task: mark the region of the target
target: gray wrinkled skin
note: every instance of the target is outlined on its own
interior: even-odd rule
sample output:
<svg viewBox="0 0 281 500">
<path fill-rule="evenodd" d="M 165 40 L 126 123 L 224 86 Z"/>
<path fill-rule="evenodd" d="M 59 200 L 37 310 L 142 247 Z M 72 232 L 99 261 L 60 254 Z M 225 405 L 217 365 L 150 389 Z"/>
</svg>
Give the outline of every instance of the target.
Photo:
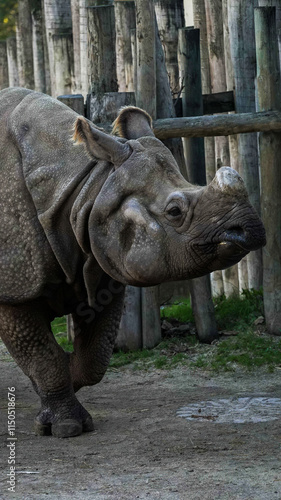
<svg viewBox="0 0 281 500">
<path fill-rule="evenodd" d="M 123 139 L 107 135 L 58 101 L 30 90 L 13 88 L 0 91 L 1 206 L 0 249 L 0 330 L 3 341 L 40 396 L 42 407 L 35 420 L 35 429 L 38 434 L 52 434 L 58 437 L 70 437 L 93 429 L 92 419 L 74 395 L 80 387 L 100 382 L 107 368 L 117 334 L 123 305 L 124 285 L 153 285 L 164 281 L 193 278 L 234 264 L 250 251 L 265 245 L 265 234 L 261 221 L 249 203 L 242 179 L 231 168 L 222 168 L 208 188 L 192 186 L 182 177 L 172 155 L 162 143 L 153 136 L 148 115 L 134 107 L 122 110 L 115 125 Z M 58 346 L 51 333 L 50 324 L 54 317 L 72 312 L 75 330 L 74 354 L 68 355 Z"/>
</svg>

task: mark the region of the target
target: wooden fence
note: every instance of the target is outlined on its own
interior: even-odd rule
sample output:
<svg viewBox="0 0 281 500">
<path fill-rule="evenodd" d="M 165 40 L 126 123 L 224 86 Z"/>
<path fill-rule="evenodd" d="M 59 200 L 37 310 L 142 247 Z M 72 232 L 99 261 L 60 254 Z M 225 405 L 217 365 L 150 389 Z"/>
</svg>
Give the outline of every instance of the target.
<svg viewBox="0 0 281 500">
<path fill-rule="evenodd" d="M 57 95 L 76 91 L 87 95 L 86 116 L 106 128 L 121 105 L 133 103 L 146 109 L 154 117 L 154 134 L 170 148 L 177 160 L 183 175 L 200 184 L 210 181 L 219 166 L 229 164 L 238 170 L 244 178 L 252 203 L 261 212 L 266 229 L 268 242 L 263 252 L 263 267 L 261 251 L 253 252 L 237 266 L 229 271 L 214 273 L 211 278 L 214 293 L 232 293 L 248 286 L 258 288 L 263 282 L 266 324 L 271 333 L 281 334 L 281 223 L 280 196 L 281 172 L 278 163 L 281 124 L 279 59 L 280 8 L 262 7 L 254 9 L 253 2 L 224 0 L 193 0 L 195 28 L 184 28 L 183 1 L 153 0 L 120 1 L 76 0 L 71 1 L 72 20 L 70 14 L 70 0 L 43 0 L 43 11 L 29 12 L 27 0 L 19 0 L 19 23 L 16 43 L 12 38 L 0 44 L 0 87 L 19 84 Z M 159 313 L 159 288 L 138 290 L 128 287 L 119 339 L 119 346 L 127 344 L 131 348 L 154 345 L 161 338 Z M 211 302 L 209 277 L 191 281 L 191 292 L 199 339 L 210 342 L 217 334 Z M 59 97 L 81 114 L 83 110 L 83 97 Z M 22 36 L 21 27 L 26 25 L 26 15 L 30 16 L 31 36 L 29 28 Z M 33 42 L 33 63 L 31 72 L 30 55 L 30 35 Z M 187 168 L 183 154 L 182 141 L 178 138 L 184 138 L 185 156 L 190 160 Z M 255 78 L 257 74 L 257 101 L 255 97 Z M 116 93 L 118 86 L 124 92 Z M 176 57 L 179 38 L 179 53 Z"/>
</svg>

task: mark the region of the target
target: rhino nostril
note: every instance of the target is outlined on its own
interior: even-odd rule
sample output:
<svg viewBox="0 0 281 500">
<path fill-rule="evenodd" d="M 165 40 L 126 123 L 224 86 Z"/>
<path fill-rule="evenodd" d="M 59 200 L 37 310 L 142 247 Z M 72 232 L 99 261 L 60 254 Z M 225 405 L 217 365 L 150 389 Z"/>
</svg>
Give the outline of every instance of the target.
<svg viewBox="0 0 281 500">
<path fill-rule="evenodd" d="M 234 243 L 244 248 L 247 247 L 248 236 L 241 226 L 233 226 L 224 231 L 223 235 L 223 241 L 228 242 Z"/>
</svg>

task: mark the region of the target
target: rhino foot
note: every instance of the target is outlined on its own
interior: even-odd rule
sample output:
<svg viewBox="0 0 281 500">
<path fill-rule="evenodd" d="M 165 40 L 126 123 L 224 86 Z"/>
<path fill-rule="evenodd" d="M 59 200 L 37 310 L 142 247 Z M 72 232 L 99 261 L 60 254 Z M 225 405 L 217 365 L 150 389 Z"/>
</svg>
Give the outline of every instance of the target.
<svg viewBox="0 0 281 500">
<path fill-rule="evenodd" d="M 67 390 L 63 395 L 61 390 L 59 393 L 55 393 L 42 396 L 41 394 L 42 407 L 35 419 L 34 428 L 36 434 L 41 436 L 52 435 L 59 438 L 72 437 L 80 435 L 83 432 L 89 432 L 94 430 L 94 427 L 91 415 L 86 411 L 73 394 L 70 396 Z M 67 393 L 68 398 L 64 398 L 64 397 Z"/>
</svg>

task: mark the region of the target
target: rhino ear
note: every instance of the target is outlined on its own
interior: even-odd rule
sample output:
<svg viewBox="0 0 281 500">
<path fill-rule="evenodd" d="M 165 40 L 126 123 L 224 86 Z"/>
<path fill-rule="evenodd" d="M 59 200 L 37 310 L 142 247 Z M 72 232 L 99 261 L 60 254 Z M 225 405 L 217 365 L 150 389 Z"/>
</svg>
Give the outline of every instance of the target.
<svg viewBox="0 0 281 500">
<path fill-rule="evenodd" d="M 133 106 L 129 106 L 121 109 L 121 110 L 117 118 L 113 124 L 113 133 L 127 139 L 137 139 L 141 137 L 148 136 L 154 136 L 152 128 L 152 119 L 148 113 L 141 109 Z"/>
<path fill-rule="evenodd" d="M 77 144 L 83 143 L 85 145 L 90 156 L 96 159 L 109 161 L 117 167 L 123 164 L 131 154 L 132 150 L 128 144 L 122 143 L 115 138 L 90 124 L 90 122 L 80 115 L 76 120 L 74 127 L 73 141 Z"/>
</svg>

